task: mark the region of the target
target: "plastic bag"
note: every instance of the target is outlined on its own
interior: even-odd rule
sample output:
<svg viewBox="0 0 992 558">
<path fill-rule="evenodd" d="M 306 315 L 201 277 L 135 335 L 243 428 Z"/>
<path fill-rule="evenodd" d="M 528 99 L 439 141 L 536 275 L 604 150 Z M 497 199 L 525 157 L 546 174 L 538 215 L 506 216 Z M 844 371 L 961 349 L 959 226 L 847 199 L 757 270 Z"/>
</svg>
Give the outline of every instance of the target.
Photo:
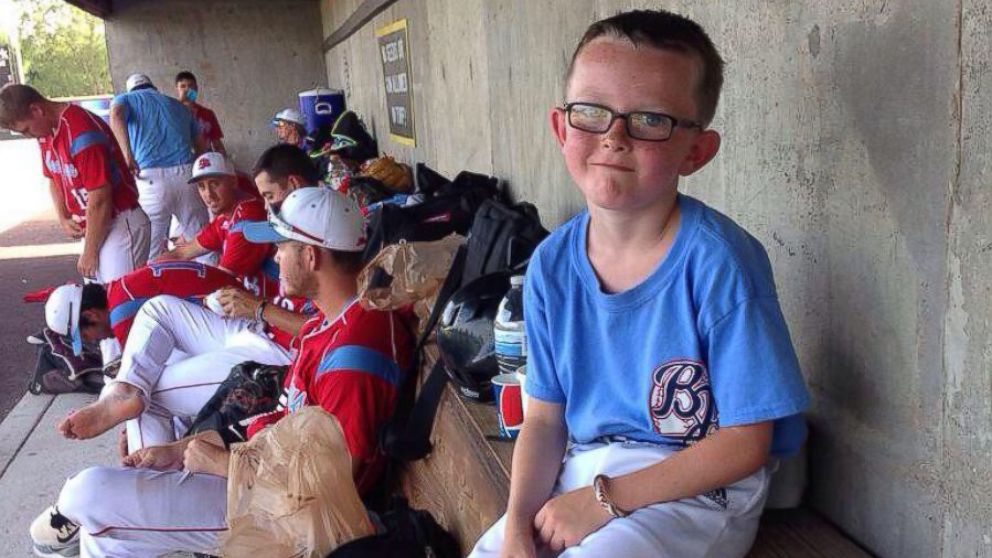
<svg viewBox="0 0 992 558">
<path fill-rule="evenodd" d="M 413 308 L 421 323 L 426 323 L 439 288 L 447 276 L 457 250 L 466 240 L 463 236 L 452 234 L 440 240 L 427 242 L 408 242 L 404 241 L 384 247 L 368 264 L 358 278 L 359 298 L 366 308 L 382 310 L 397 310 L 413 304 Z"/>
<path fill-rule="evenodd" d="M 308 406 L 283 418 L 245 443 L 232 445 L 229 471 L 227 520 L 229 529 L 222 541 L 222 556 L 265 558 L 321 558 L 343 543 L 376 533 L 359 496 L 352 477 L 351 458 L 337 419 L 320 407 Z"/>
</svg>

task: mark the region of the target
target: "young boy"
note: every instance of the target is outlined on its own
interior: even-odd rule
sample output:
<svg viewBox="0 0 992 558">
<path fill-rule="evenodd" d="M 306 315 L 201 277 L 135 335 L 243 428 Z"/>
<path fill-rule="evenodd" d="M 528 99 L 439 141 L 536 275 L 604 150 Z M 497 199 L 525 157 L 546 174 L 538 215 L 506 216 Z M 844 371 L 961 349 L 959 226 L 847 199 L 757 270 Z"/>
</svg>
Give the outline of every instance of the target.
<svg viewBox="0 0 992 558">
<path fill-rule="evenodd" d="M 569 557 L 641 557 L 744 556 L 753 542 L 775 456 L 795 451 L 805 437 L 801 414 L 809 400 L 777 298 L 770 263 L 761 244 L 729 219 L 694 199 L 677 193 L 678 179 L 698 171 L 717 154 L 721 136 L 707 127 L 715 112 L 722 80 L 722 60 L 704 31 L 692 21 L 663 11 L 636 11 L 618 15 L 592 25 L 577 47 L 567 76 L 565 104 L 550 111 L 550 122 L 569 171 L 586 200 L 587 209 L 563 225 L 538 248 L 529 265 L 524 304 L 529 353 L 527 384 L 529 411 L 514 453 L 508 513 L 481 538 L 471 556 L 525 557 L 559 553 Z"/>
</svg>

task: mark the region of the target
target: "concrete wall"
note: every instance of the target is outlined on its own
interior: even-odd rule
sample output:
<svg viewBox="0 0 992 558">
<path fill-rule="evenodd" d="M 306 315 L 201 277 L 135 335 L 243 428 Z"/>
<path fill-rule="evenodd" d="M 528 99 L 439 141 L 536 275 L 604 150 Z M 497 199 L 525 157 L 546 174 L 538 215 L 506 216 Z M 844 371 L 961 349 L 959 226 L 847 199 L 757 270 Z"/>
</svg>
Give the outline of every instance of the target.
<svg viewBox="0 0 992 558">
<path fill-rule="evenodd" d="M 683 189 L 730 215 L 764 242 L 773 261 L 781 299 L 812 394 L 809 502 L 872 551 L 888 557 L 992 556 L 992 299 L 992 194 L 986 184 L 992 161 L 992 77 L 987 30 L 992 24 L 992 10 L 982 1 L 871 0 L 714 2 L 695 0 L 653 2 L 484 0 L 401 0 L 326 56 L 330 85 L 346 89 L 349 104 L 371 121 L 385 151 L 405 159 L 424 161 L 449 174 L 466 167 L 508 178 L 518 197 L 536 202 L 552 225 L 581 207 L 545 122 L 548 108 L 562 100 L 562 74 L 574 44 L 590 21 L 633 6 L 664 6 L 693 16 L 708 29 L 727 61 L 727 83 L 715 126 L 725 134 L 722 152 L 710 166 L 683 183 Z M 409 18 L 418 145 L 411 150 L 389 141 L 374 28 L 403 17 Z M 328 35 L 358 6 L 359 0 L 322 0 L 324 31 Z"/>
<path fill-rule="evenodd" d="M 318 1 L 312 0 L 115 0 L 113 14 L 105 21 L 112 80 L 116 91 L 122 91 L 127 75 L 138 71 L 148 74 L 163 93 L 174 95 L 174 75 L 185 68 L 197 75 L 204 104 L 216 112 L 225 134 L 225 143 L 240 169 L 250 169 L 258 155 L 275 140 L 268 126 L 273 114 L 282 108 L 299 104 L 296 94 L 326 81 L 326 70 L 320 48 L 322 39 Z"/>
</svg>

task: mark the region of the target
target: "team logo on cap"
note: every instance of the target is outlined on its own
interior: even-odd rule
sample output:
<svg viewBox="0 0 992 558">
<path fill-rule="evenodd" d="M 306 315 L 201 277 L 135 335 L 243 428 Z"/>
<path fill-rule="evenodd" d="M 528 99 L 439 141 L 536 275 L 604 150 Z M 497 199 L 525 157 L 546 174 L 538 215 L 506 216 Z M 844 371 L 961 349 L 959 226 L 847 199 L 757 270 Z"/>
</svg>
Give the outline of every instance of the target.
<svg viewBox="0 0 992 558">
<path fill-rule="evenodd" d="M 204 157 L 199 160 L 198 165 L 198 170 L 203 170 L 208 168 L 211 166 L 211 162 L 209 158 Z"/>
<path fill-rule="evenodd" d="M 708 373 L 704 364 L 693 360 L 677 359 L 662 364 L 652 372 L 652 389 L 649 401 L 649 411 L 654 430 L 662 436 L 681 438 L 687 443 L 698 441 L 716 430 L 718 422 L 717 411 L 711 389 Z"/>
</svg>

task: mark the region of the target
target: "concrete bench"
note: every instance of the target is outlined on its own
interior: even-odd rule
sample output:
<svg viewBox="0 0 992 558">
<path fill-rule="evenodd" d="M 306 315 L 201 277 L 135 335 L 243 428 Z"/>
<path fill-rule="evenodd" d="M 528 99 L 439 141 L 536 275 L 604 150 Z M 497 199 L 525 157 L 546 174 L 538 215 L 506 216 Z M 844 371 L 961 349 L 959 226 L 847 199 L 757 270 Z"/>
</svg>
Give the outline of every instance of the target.
<svg viewBox="0 0 992 558">
<path fill-rule="evenodd" d="M 494 406 L 472 402 L 457 396 L 450 384 L 440 406 L 433 433 L 434 450 L 427 458 L 409 465 L 401 476 L 401 489 L 414 506 L 431 511 L 440 523 L 452 532 L 460 541 L 466 553 L 476 540 L 505 510 L 509 491 L 509 476 L 513 443 L 493 438 L 498 430 Z M 795 510 L 768 511 L 764 514 L 755 544 L 748 556 L 752 558 L 870 557 L 867 553 L 811 510 L 800 508 Z"/>
</svg>

